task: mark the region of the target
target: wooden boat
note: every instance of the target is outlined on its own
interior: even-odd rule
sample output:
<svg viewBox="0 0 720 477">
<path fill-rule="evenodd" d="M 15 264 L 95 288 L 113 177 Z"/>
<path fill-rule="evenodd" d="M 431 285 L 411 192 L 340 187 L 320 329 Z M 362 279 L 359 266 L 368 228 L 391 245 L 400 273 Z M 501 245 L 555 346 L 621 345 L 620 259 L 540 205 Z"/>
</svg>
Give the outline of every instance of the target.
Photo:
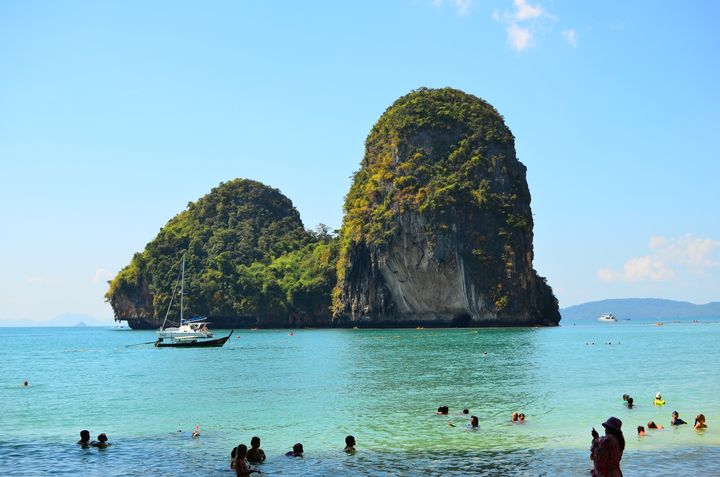
<svg viewBox="0 0 720 477">
<path fill-rule="evenodd" d="M 225 343 L 233 334 L 234 330 L 231 330 L 230 334 L 224 337 L 215 339 L 182 338 L 172 338 L 167 341 L 160 337 L 155 343 L 155 347 L 165 347 L 186 348 L 209 347 L 222 347 Z"/>
</svg>

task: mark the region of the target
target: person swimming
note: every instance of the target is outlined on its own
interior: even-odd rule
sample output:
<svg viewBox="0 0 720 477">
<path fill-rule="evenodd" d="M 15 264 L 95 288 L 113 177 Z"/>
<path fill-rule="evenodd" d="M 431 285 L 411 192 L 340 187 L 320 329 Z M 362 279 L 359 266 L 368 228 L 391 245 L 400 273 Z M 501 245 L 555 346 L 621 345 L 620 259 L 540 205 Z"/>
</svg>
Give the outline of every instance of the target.
<svg viewBox="0 0 720 477">
<path fill-rule="evenodd" d="M 637 426 L 637 432 L 638 436 L 646 436 L 646 432 L 644 426 Z"/>
<path fill-rule="evenodd" d="M 519 416 L 517 412 L 513 412 L 511 417 L 512 421 L 513 422 L 517 422 L 519 418 Z"/>
<path fill-rule="evenodd" d="M 680 425 L 687 424 L 684 420 L 680 419 L 677 411 L 673 411 L 671 415 L 671 419 L 670 424 L 674 426 Z"/>
<path fill-rule="evenodd" d="M 657 406 L 661 406 L 666 404 L 665 400 L 662 399 L 662 396 L 660 392 L 656 393 L 653 403 Z"/>
<path fill-rule="evenodd" d="M 449 407 L 447 406 L 442 406 L 438 407 L 436 414 L 439 415 L 447 415 L 449 412 Z"/>
<path fill-rule="evenodd" d="M 628 396 L 626 404 L 628 409 L 632 409 L 634 406 L 634 401 L 632 397 Z"/>
<path fill-rule="evenodd" d="M 193 438 L 200 437 L 201 433 L 200 434 L 200 429 L 198 425 L 196 425 L 191 434 L 192 439 Z"/>
<path fill-rule="evenodd" d="M 356 443 L 354 436 L 350 435 L 346 436 L 345 441 L 346 447 L 345 445 L 344 452 L 345 452 L 349 454 L 354 454 L 356 451 L 355 447 Z"/>
<path fill-rule="evenodd" d="M 651 420 L 647 424 L 648 429 L 664 429 L 664 426 L 656 424 L 655 422 Z"/>
<path fill-rule="evenodd" d="M 303 457 L 304 449 L 303 450 L 303 445 L 301 443 L 297 443 L 293 445 L 293 447 L 292 451 L 287 452 L 285 455 L 289 457 Z"/>
<path fill-rule="evenodd" d="M 707 428 L 705 421 L 706 420 L 704 414 L 701 413 L 696 416 L 694 425 L 694 429 L 697 430 L 703 429 Z"/>
<path fill-rule="evenodd" d="M 471 416 L 470 422 L 467 424 L 467 428 L 471 430 L 477 430 L 479 427 L 479 418 L 476 416 Z"/>
</svg>

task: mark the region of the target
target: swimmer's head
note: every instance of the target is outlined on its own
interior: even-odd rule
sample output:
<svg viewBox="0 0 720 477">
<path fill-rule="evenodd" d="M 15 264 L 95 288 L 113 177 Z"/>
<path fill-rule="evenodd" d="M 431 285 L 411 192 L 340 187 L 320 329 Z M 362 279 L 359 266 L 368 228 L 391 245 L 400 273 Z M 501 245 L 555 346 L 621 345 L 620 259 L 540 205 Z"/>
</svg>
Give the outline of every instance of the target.
<svg viewBox="0 0 720 477">
<path fill-rule="evenodd" d="M 623 394 L 623 396 L 622 397 L 624 401 L 627 401 L 629 396 L 628 394 Z"/>
<path fill-rule="evenodd" d="M 638 435 L 645 433 L 645 429 L 644 426 L 637 426 L 637 429 Z"/>
<path fill-rule="evenodd" d="M 345 439 L 346 446 L 350 446 L 349 447 L 355 446 L 356 442 L 354 436 L 350 435 L 347 435 Z"/>
<path fill-rule="evenodd" d="M 677 411 L 673 411 L 671 415 L 672 415 L 673 418 L 678 418 L 679 416 L 678 412 Z"/>
<path fill-rule="evenodd" d="M 657 394 L 656 392 L 655 399 L 661 400 L 662 398 L 662 397 L 661 393 L 658 392 Z"/>
<path fill-rule="evenodd" d="M 655 421 L 650 421 L 647 423 L 647 427 L 651 429 L 657 429 L 657 425 L 653 422 Z"/>
<path fill-rule="evenodd" d="M 513 421 L 517 421 L 518 419 L 518 414 L 517 412 L 513 412 L 512 415 L 512 419 Z"/>
<path fill-rule="evenodd" d="M 518 418 L 520 421 L 524 421 L 525 417 L 524 413 L 520 413 L 518 416 Z"/>
<path fill-rule="evenodd" d="M 80 433 L 81 440 L 85 441 L 89 441 L 90 437 L 90 432 L 87 430 L 81 430 Z"/>
<path fill-rule="evenodd" d="M 300 443 L 295 443 L 293 447 L 293 452 L 297 455 L 301 454 L 304 452 L 303 445 Z"/>
<path fill-rule="evenodd" d="M 253 438 L 252 436 L 250 443 L 251 443 L 251 447 L 256 448 L 260 446 L 261 441 L 259 437 L 255 436 Z"/>
<path fill-rule="evenodd" d="M 466 408 L 464 409 L 463 409 L 462 413 L 465 414 L 469 414 L 469 410 L 470 409 Z"/>
<path fill-rule="evenodd" d="M 102 443 L 107 442 L 108 439 L 105 433 L 102 433 L 98 435 L 98 441 L 100 441 Z"/>
<path fill-rule="evenodd" d="M 243 444 L 239 444 L 236 449 L 236 458 L 240 459 L 241 460 L 245 458 L 247 454 L 247 446 Z"/>
<path fill-rule="evenodd" d="M 478 427 L 479 425 L 479 420 L 477 416 L 471 416 L 471 426 L 474 427 Z"/>
</svg>

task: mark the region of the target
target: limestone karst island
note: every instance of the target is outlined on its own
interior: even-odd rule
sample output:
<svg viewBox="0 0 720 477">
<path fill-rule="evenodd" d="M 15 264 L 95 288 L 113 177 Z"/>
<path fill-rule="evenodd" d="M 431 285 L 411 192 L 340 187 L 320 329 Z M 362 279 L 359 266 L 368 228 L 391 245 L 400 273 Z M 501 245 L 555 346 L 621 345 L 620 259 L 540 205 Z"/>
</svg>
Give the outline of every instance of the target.
<svg viewBox="0 0 720 477">
<path fill-rule="evenodd" d="M 291 201 L 277 190 L 252 180 L 238 179 L 222 183 L 169 221 L 112 281 L 106 295 L 117 320 L 127 320 L 132 328 L 158 328 L 168 308 L 178 271 L 178 257 L 186 254 L 185 313 L 207 317 L 218 327 L 354 326 L 368 327 L 557 325 L 560 319 L 558 303 L 549 285 L 533 268 L 533 223 L 525 167 L 516 157 L 513 136 L 500 114 L 487 102 L 453 88 L 416 90 L 398 99 L 382 115 L 367 137 L 364 157 L 345 200 L 343 226 L 336 237 L 323 227 L 307 231 Z"/>
</svg>

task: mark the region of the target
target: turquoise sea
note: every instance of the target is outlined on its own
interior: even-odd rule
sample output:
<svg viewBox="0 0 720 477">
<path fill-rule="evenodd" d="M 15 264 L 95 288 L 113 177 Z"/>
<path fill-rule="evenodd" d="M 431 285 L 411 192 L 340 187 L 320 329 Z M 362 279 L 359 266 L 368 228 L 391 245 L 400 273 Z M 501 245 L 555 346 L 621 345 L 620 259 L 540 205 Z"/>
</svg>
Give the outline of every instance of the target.
<svg viewBox="0 0 720 477">
<path fill-rule="evenodd" d="M 622 419 L 627 443 L 622 465 L 626 476 L 720 475 L 720 323 L 617 323 L 565 324 L 554 328 L 378 330 L 290 330 L 242 331 L 221 349 L 153 349 L 153 333 L 105 328 L 3 328 L 0 336 L 3 370 L 0 379 L 0 475 L 229 475 L 230 449 L 258 434 L 269 460 L 259 468 L 269 476 L 557 476 L 588 475 L 590 432 L 612 414 Z M 113 445 L 107 449 L 81 449 L 75 445 L 81 429 L 107 433 Z M 667 427 L 638 439 L 635 428 L 651 419 Z M 466 430 L 463 406 L 481 419 L 479 431 Z M 297 460 L 283 456 L 295 442 L 303 442 L 306 457 Z M 354 456 L 343 454 L 344 436 L 355 435 L 358 451 Z M 696 433 L 690 426 L 700 411 L 707 417 L 708 430 Z M 673 409 L 691 424 L 678 428 L 668 428 Z M 511 424 L 509 415 L 516 410 L 528 415 L 525 425 Z M 628 411 L 620 399 L 625 392 L 634 397 L 637 408 Z M 653 407 L 651 398 L 661 391 L 668 405 Z M 450 406 L 450 416 L 434 415 L 440 405 Z M 200 425 L 201 437 L 192 439 L 189 431 Z"/>
</svg>

